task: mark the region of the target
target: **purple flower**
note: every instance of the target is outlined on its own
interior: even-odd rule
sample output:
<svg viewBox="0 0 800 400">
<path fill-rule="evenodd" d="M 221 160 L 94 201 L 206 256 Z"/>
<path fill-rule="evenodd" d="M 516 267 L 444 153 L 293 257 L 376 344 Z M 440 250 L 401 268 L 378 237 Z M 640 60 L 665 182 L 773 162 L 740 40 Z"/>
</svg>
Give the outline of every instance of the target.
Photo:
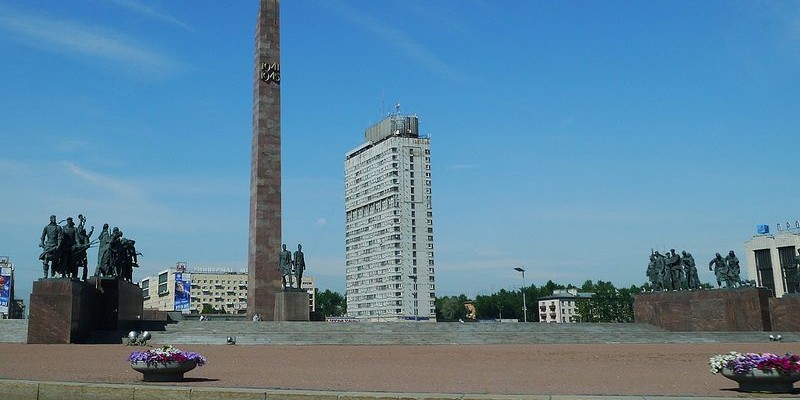
<svg viewBox="0 0 800 400">
<path fill-rule="evenodd" d="M 130 363 L 141 362 L 148 364 L 152 364 L 172 362 L 180 362 L 193 361 L 199 366 L 206 365 L 207 359 L 198 353 L 192 352 L 186 352 L 170 346 L 164 346 L 164 347 L 153 349 L 146 351 L 135 351 L 130 354 L 129 359 Z"/>
</svg>

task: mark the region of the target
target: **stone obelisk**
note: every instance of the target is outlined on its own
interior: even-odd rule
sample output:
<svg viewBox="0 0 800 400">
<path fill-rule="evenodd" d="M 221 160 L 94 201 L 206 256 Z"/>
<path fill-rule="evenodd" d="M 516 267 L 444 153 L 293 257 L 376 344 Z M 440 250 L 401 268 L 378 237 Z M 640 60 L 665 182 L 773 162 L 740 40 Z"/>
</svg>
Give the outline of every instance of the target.
<svg viewBox="0 0 800 400">
<path fill-rule="evenodd" d="M 275 294 L 281 290 L 281 279 L 278 263 L 281 241 L 281 138 L 280 65 L 279 0 L 261 0 L 255 35 L 254 88 L 249 233 L 248 260 L 248 287 L 247 308 L 249 318 L 258 313 L 266 321 L 274 320 Z"/>
</svg>

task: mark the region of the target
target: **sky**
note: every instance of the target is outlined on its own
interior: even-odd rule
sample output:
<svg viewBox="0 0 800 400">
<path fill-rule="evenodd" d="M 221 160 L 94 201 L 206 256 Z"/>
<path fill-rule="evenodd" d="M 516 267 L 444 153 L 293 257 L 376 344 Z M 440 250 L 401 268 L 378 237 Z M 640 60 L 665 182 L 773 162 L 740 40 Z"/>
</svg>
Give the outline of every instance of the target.
<svg viewBox="0 0 800 400">
<path fill-rule="evenodd" d="M 281 3 L 281 55 L 283 240 L 290 247 L 303 243 L 308 269 L 320 288 L 344 292 L 344 155 L 364 142 L 364 130 L 395 109 L 419 116 L 421 133 L 431 136 L 431 152 L 437 295 L 476 295 L 517 289 L 523 282 L 514 267 L 525 268 L 525 285 L 606 280 L 618 286 L 643 285 L 650 250 L 689 250 L 701 267 L 718 252 L 736 251 L 743 260 L 744 242 L 755 234 L 757 224 L 800 220 L 800 186 L 793 181 L 797 171 L 800 111 L 800 3 L 793 1 L 562 1 L 414 0 L 396 1 L 306 0 Z M 168 0 L 5 0 L 0 5 L 0 253 L 16 264 L 16 297 L 27 298 L 33 281 L 41 276 L 39 237 L 51 214 L 61 219 L 83 213 L 89 226 L 118 225 L 143 254 L 135 281 L 184 261 L 192 268 L 247 269 L 254 37 L 258 1 Z M 700 281 L 712 282 L 712 273 L 700 267 Z M 97 250 L 90 249 L 89 262 L 93 272 Z"/>
</svg>

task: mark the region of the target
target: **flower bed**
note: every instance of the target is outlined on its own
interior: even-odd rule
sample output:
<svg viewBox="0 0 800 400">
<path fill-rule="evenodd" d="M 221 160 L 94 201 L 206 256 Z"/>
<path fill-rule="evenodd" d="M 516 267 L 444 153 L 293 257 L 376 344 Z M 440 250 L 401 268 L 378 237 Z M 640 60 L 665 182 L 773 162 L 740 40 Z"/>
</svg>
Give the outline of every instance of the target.
<svg viewBox="0 0 800 400">
<path fill-rule="evenodd" d="M 162 364 L 173 362 L 181 363 L 186 362 L 194 362 L 198 366 L 206 365 L 207 359 L 200 354 L 193 352 L 188 352 L 180 350 L 171 346 L 164 346 L 162 347 L 144 351 L 135 351 L 130 354 L 129 359 L 130 363 L 135 363 L 142 362 L 148 365 L 161 363 Z"/>
<path fill-rule="evenodd" d="M 728 369 L 737 374 L 742 374 L 747 373 L 755 369 L 766 372 L 771 371 L 786 374 L 800 371 L 800 356 L 788 353 L 782 356 L 770 353 L 743 353 L 733 352 L 725 354 L 717 355 L 709 359 L 710 371 L 714 374 L 720 373 L 724 369 Z"/>
</svg>

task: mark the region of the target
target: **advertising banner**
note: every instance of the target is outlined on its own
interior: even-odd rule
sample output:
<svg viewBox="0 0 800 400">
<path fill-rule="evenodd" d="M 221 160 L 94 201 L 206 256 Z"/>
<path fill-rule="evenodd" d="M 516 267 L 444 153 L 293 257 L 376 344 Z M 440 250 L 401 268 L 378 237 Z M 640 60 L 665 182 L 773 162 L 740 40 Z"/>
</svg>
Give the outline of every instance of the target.
<svg viewBox="0 0 800 400">
<path fill-rule="evenodd" d="M 175 275 L 174 306 L 174 310 L 177 311 L 189 312 L 190 306 L 190 275 L 182 272 L 177 272 Z"/>
<path fill-rule="evenodd" d="M 9 313 L 9 309 L 11 286 L 11 267 L 4 267 L 0 269 L 0 313 L 7 314 Z"/>
</svg>

